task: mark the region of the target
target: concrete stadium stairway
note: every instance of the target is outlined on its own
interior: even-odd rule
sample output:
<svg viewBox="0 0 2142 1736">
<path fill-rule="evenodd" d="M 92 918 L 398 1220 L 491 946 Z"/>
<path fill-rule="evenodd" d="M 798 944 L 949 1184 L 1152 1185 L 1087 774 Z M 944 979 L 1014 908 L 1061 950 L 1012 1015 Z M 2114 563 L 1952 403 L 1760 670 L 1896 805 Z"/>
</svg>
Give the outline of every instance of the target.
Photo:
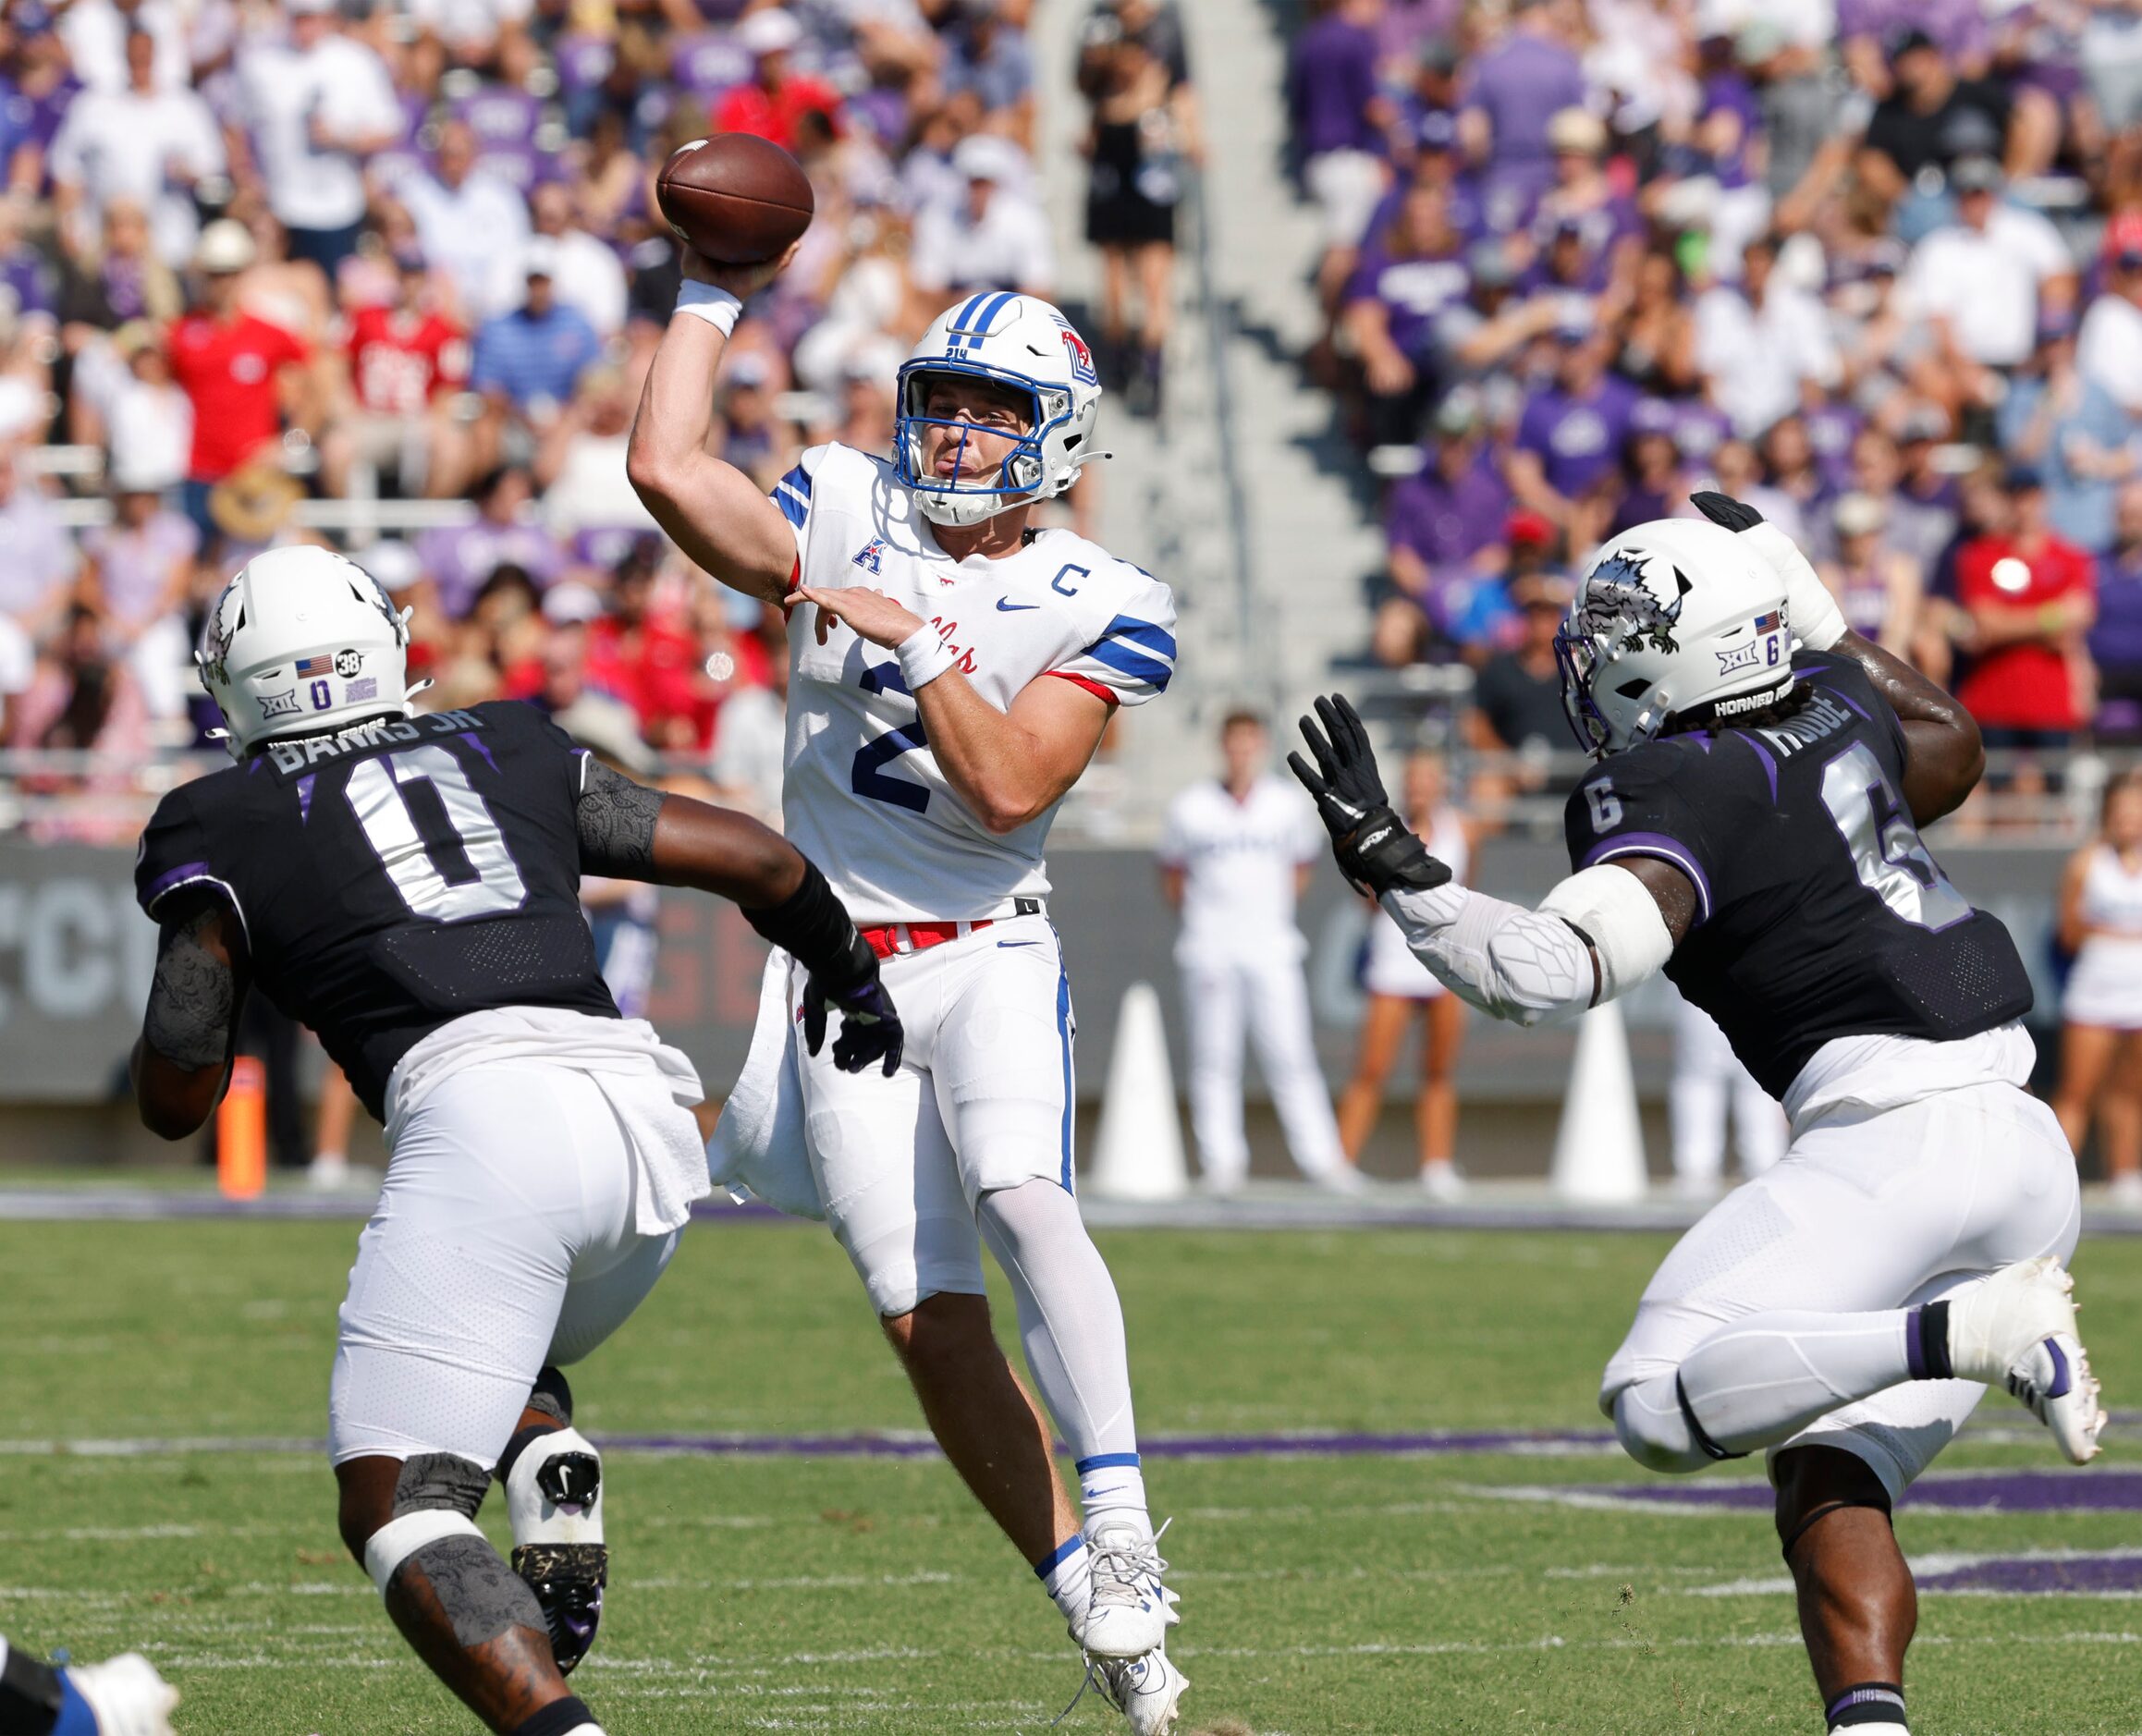
<svg viewBox="0 0 2142 1736">
<path fill-rule="evenodd" d="M 1328 682 L 1332 657 L 1356 653 L 1368 632 L 1359 580 L 1378 559 L 1381 541 L 1363 518 L 1360 468 L 1334 431 L 1328 399 L 1304 387 L 1295 360 L 1316 336 L 1317 312 L 1307 281 L 1318 247 L 1314 214 L 1297 203 L 1282 170 L 1284 43 L 1272 16 L 1255 0 L 1200 0 L 1181 9 L 1208 139 L 1202 200 L 1185 214 L 1161 418 L 1132 418 L 1117 398 L 1105 402 L 1099 443 L 1116 458 L 1096 469 L 1098 540 L 1171 583 L 1180 607 L 1178 678 L 1164 701 L 1124 717 L 1113 762 L 1090 773 L 1064 819 L 1089 837 L 1149 837 L 1167 797 L 1215 763 L 1214 732 L 1226 709 L 1245 703 L 1288 715 Z M 1046 0 L 1036 15 L 1037 169 L 1058 236 L 1060 300 L 1088 330 L 1098 325 L 1099 259 L 1083 239 L 1086 168 L 1078 148 L 1087 116 L 1073 83 L 1079 34 L 1087 15 L 1082 0 Z"/>
</svg>

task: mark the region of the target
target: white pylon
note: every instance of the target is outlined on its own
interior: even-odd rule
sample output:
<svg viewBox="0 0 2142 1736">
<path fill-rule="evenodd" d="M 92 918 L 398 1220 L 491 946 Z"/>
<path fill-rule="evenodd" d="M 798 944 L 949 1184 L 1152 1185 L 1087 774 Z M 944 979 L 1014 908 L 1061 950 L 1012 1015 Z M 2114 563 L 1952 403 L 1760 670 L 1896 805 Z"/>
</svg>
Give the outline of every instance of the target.
<svg viewBox="0 0 2142 1736">
<path fill-rule="evenodd" d="M 1581 1020 L 1553 1154 L 1550 1182 L 1557 1196 L 1575 1204 L 1613 1204 L 1642 1201 L 1647 1189 L 1647 1174 L 1635 1090 L 1624 1022 L 1618 1005 L 1610 1001 L 1587 1012 Z"/>
<path fill-rule="evenodd" d="M 1093 1164 L 1082 1189 L 1101 1198 L 1148 1201 L 1180 1198 L 1188 1192 L 1188 1178 L 1177 1104 L 1158 996 L 1151 984 L 1138 981 L 1125 991 L 1120 1009 Z"/>
</svg>

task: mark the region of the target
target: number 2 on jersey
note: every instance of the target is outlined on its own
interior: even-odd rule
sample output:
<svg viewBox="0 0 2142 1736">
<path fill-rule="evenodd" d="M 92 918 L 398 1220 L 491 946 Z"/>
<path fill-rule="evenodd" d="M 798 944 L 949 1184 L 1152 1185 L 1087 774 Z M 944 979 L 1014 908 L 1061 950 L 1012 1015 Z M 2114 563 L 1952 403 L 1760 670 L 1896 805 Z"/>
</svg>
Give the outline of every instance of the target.
<svg viewBox="0 0 2142 1736">
<path fill-rule="evenodd" d="M 1903 920 L 1927 929 L 1939 930 L 1970 915 L 1972 908 L 1943 874 L 1920 839 L 1908 809 L 1866 743 L 1857 741 L 1823 768 L 1822 799 L 1852 855 L 1857 877 Z"/>
<path fill-rule="evenodd" d="M 442 922 L 457 922 L 508 913 L 520 908 L 528 896 L 522 877 L 507 849 L 500 828 L 457 758 L 443 746 L 430 744 L 355 764 L 345 792 L 366 837 L 402 899 L 417 916 Z M 456 839 L 476 874 L 473 880 L 450 882 L 438 866 L 412 813 L 403 787 L 421 780 L 431 784 Z"/>
<path fill-rule="evenodd" d="M 886 775 L 883 768 L 904 754 L 929 746 L 924 726 L 920 719 L 887 732 L 862 746 L 851 764 L 851 791 L 867 799 L 886 802 L 919 814 L 927 811 L 930 790 L 907 780 Z M 898 665 L 864 666 L 859 682 L 867 692 L 908 692 Z"/>
</svg>

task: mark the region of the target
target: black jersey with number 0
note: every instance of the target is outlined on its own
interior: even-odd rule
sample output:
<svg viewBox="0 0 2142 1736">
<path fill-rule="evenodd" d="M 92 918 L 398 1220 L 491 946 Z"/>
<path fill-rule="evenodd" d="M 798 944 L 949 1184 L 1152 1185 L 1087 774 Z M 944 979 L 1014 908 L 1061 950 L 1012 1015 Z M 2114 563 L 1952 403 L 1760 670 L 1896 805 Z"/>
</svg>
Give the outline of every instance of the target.
<svg viewBox="0 0 2142 1736">
<path fill-rule="evenodd" d="M 219 897 L 235 908 L 243 929 L 253 984 L 286 1013 L 313 1029 L 370 1110 L 379 1117 L 389 1072 L 407 1051 L 430 1032 L 472 1010 L 534 1005 L 617 1018 L 580 905 L 577 807 L 583 760 L 568 737 L 531 705 L 498 702 L 264 747 L 244 762 L 176 789 L 164 798 L 144 835 L 136 871 L 137 898 L 152 918 L 169 920 L 189 898 Z"/>
<path fill-rule="evenodd" d="M 1925 848 L 1901 793 L 1905 749 L 1902 725 L 1859 666 L 1846 657 L 1804 652 L 1793 660 L 1805 703 L 1778 725 L 1674 735 L 1610 757 L 1573 791 L 1564 819 L 1573 868 L 1632 856 L 1658 857 L 1680 868 L 1695 886 L 1696 921 L 1665 969 L 1685 996 L 1718 1021 L 1741 1060 L 1771 1094 L 1781 1096 L 1818 1048 L 1830 1039 L 1876 1033 L 1952 1041 L 2020 1018 L 2032 1005 L 2030 983 L 2012 938 L 1997 918 L 1971 908 Z"/>
</svg>

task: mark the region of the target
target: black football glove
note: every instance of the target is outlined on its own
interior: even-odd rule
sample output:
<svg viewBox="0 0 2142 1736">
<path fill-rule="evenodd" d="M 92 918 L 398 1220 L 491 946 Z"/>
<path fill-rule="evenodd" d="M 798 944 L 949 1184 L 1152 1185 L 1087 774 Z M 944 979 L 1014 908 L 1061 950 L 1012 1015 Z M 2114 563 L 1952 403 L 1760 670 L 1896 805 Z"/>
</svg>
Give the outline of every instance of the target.
<svg viewBox="0 0 2142 1736">
<path fill-rule="evenodd" d="M 1745 531 L 1764 521 L 1762 514 L 1755 507 L 1716 491 L 1701 491 L 1691 495 L 1691 503 L 1710 521 L 1735 532 Z"/>
<path fill-rule="evenodd" d="M 1363 723 L 1343 695 L 1313 702 L 1325 732 L 1307 717 L 1300 718 L 1300 728 L 1317 764 L 1314 770 L 1296 752 L 1289 755 L 1289 765 L 1316 801 L 1319 815 L 1333 838 L 1338 865 L 1351 882 L 1375 898 L 1391 889 L 1430 890 L 1450 881 L 1450 867 L 1434 858 L 1390 808 Z"/>
<path fill-rule="evenodd" d="M 814 975 L 807 980 L 801 1000 L 807 1052 L 817 1055 L 826 1035 L 828 1006 L 839 1011 L 842 1022 L 833 1048 L 833 1062 L 841 1072 L 859 1073 L 874 1062 L 881 1062 L 884 1076 L 890 1078 L 900 1067 L 904 1046 L 904 1030 L 891 997 L 875 970 L 870 976 L 842 991 L 827 991 Z"/>
</svg>

